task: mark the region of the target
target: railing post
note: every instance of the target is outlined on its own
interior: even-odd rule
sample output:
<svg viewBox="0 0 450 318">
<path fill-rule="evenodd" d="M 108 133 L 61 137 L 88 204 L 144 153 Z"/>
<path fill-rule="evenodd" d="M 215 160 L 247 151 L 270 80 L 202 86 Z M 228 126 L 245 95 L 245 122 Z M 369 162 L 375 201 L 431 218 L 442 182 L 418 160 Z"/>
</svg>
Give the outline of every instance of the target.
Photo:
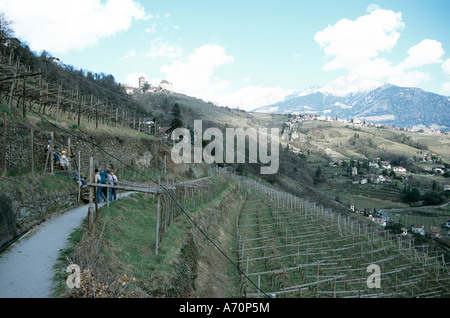
<svg viewBox="0 0 450 318">
<path fill-rule="evenodd" d="M 81 151 L 78 151 L 78 166 L 79 178 L 81 181 Z M 78 193 L 77 202 L 80 203 L 81 197 L 81 183 L 80 181 L 78 188 Z"/>
<path fill-rule="evenodd" d="M 50 163 L 51 170 L 50 172 L 52 176 L 54 172 L 54 159 L 53 155 L 54 149 L 54 134 L 52 130 L 51 135 L 50 152 Z"/>
<path fill-rule="evenodd" d="M 95 187 L 90 185 L 89 190 L 89 199 L 88 218 L 88 229 L 91 233 L 93 230 L 93 205 L 94 191 Z M 92 184 L 94 181 L 94 164 L 93 157 L 90 157 L 89 174 L 89 182 Z"/>
</svg>

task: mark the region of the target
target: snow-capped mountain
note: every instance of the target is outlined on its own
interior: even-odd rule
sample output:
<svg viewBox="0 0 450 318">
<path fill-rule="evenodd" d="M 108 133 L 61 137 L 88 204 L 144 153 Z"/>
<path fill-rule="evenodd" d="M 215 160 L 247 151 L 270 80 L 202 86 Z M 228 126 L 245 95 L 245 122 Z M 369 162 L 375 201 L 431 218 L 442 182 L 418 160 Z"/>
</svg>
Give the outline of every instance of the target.
<svg viewBox="0 0 450 318">
<path fill-rule="evenodd" d="M 305 96 L 317 93 L 321 93 L 335 96 L 344 97 L 352 94 L 356 95 L 357 94 L 366 93 L 371 91 L 386 84 L 376 81 L 368 79 L 353 78 L 345 77 L 339 77 L 339 78 L 329 83 L 323 87 L 318 86 L 314 86 L 308 87 L 303 91 L 294 93 L 286 97 L 286 99 L 289 99 L 297 97 Z"/>
<path fill-rule="evenodd" d="M 345 77 L 341 77 L 329 83 L 325 86 L 317 90 L 319 92 L 336 96 L 345 97 L 354 94 L 352 95 L 367 93 L 386 84 L 379 82 L 369 79 L 349 78 Z"/>
<path fill-rule="evenodd" d="M 367 121 L 400 127 L 438 128 L 450 131 L 450 97 L 440 95 L 424 91 L 418 88 L 401 87 L 369 80 L 351 80 L 340 78 L 321 88 L 311 88 L 303 92 L 292 94 L 280 102 L 255 109 L 254 112 L 286 113 L 299 114 L 312 114 L 336 117 L 349 120 L 355 117 Z"/>
</svg>

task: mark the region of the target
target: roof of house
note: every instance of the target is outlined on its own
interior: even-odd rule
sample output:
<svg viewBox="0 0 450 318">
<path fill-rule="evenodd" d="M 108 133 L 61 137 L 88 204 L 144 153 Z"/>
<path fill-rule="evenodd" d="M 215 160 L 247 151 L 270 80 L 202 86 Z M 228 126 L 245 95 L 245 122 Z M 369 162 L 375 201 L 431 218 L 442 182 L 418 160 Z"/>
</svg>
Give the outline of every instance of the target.
<svg viewBox="0 0 450 318">
<path fill-rule="evenodd" d="M 160 127 L 159 130 L 160 133 L 169 131 L 172 127 L 170 126 L 166 127 Z"/>
</svg>

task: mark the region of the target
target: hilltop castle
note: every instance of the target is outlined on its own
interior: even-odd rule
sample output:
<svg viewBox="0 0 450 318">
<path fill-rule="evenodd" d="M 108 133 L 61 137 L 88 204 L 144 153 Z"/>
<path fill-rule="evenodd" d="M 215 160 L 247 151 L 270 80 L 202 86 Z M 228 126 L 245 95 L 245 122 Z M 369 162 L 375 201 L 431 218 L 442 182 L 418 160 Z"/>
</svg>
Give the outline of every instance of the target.
<svg viewBox="0 0 450 318">
<path fill-rule="evenodd" d="M 126 93 L 131 95 L 132 94 L 136 93 L 141 92 L 145 85 L 148 85 L 148 89 L 144 92 L 148 92 L 165 91 L 169 92 L 173 91 L 173 84 L 170 82 L 166 80 L 162 80 L 157 87 L 150 84 L 148 82 L 144 76 L 140 76 L 139 79 L 138 84 L 138 88 L 131 87 L 127 86 L 125 87 Z"/>
</svg>

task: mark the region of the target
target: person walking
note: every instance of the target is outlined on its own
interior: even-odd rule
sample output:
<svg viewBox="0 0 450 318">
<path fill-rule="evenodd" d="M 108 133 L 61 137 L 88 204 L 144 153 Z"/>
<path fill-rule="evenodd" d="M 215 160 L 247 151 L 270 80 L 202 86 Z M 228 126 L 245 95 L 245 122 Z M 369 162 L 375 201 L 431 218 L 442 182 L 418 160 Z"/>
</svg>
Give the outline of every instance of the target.
<svg viewBox="0 0 450 318">
<path fill-rule="evenodd" d="M 116 175 L 115 176 L 114 171 L 110 171 L 110 177 L 109 175 L 110 184 L 113 185 L 117 185 L 118 179 Z M 111 188 L 110 197 L 110 201 L 116 200 L 116 188 Z"/>
<path fill-rule="evenodd" d="M 102 190 L 104 188 L 100 187 L 97 187 L 97 203 L 100 203 L 100 197 L 102 197 L 105 201 L 105 203 L 107 199 L 105 195 Z M 95 183 L 102 183 L 102 179 L 98 169 L 96 167 L 95 172 Z"/>
</svg>

